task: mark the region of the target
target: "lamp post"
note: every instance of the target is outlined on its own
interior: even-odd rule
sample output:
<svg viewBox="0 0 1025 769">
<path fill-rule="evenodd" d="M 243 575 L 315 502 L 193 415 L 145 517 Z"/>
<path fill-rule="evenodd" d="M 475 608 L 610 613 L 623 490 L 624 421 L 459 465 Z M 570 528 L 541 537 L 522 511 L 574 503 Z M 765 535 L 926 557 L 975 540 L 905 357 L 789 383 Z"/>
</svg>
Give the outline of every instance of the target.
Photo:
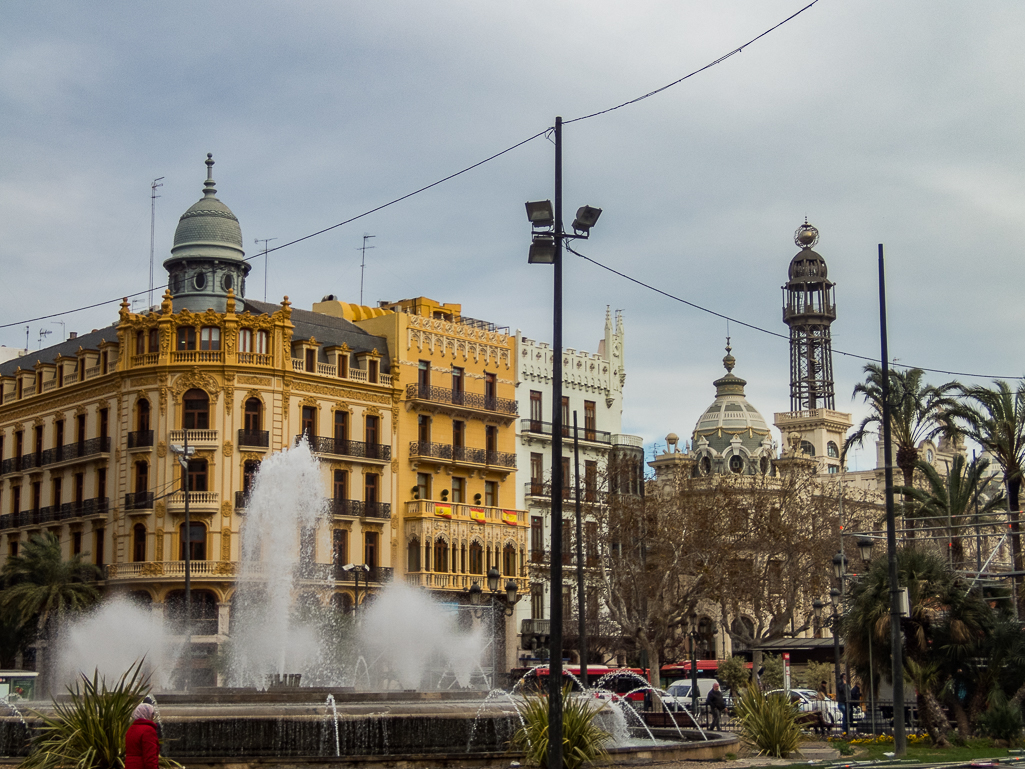
<svg viewBox="0 0 1025 769">
<path fill-rule="evenodd" d="M 691 713 L 693 718 L 697 720 L 698 698 L 697 653 L 697 644 L 699 637 L 697 614 L 690 615 L 691 623 L 691 628 L 689 632 L 690 646 L 691 700 Z"/>
<path fill-rule="evenodd" d="M 182 446 L 171 445 L 170 448 L 183 470 L 182 474 L 184 497 L 184 551 L 185 609 L 185 644 L 184 649 L 185 673 L 183 681 L 183 688 L 188 691 L 191 680 L 191 547 L 190 494 L 190 477 L 189 458 L 195 454 L 195 448 L 188 445 L 188 429 L 183 430 L 184 438 Z"/>
<path fill-rule="evenodd" d="M 499 590 L 500 574 L 497 568 L 491 567 L 488 571 L 486 576 L 490 598 L 490 606 L 492 621 L 492 677 L 491 688 L 495 688 L 497 675 L 496 654 L 498 601 L 502 602 L 501 616 L 513 616 L 515 604 L 521 599 L 517 583 L 512 578 L 508 579 L 504 587 L 504 599 Z M 482 619 L 484 615 L 484 607 L 480 607 L 483 591 L 479 583 L 475 580 L 469 590 L 471 605 L 475 608 L 473 612 L 476 619 Z"/>
<path fill-rule="evenodd" d="M 365 591 L 368 589 L 370 568 L 367 564 L 358 564 L 350 563 L 341 567 L 344 572 L 353 574 L 355 579 L 355 585 L 353 615 L 356 620 L 359 615 L 358 611 L 359 607 L 359 584 L 361 571 L 365 576 Z"/>
<path fill-rule="evenodd" d="M 564 239 L 585 238 L 601 213 L 601 209 L 585 206 L 579 209 L 572 225 L 575 234 L 564 233 L 562 217 L 562 117 L 556 117 L 554 132 L 555 148 L 554 211 L 551 201 L 526 202 L 526 212 L 532 227 L 532 241 L 527 262 L 534 264 L 552 264 L 554 268 L 552 438 L 551 529 L 550 585 L 549 712 L 548 769 L 562 769 L 562 607 L 562 461 L 562 251 Z"/>
<path fill-rule="evenodd" d="M 856 579 L 857 575 L 848 574 L 849 561 L 843 551 L 843 532 L 841 527 L 841 550 L 832 557 L 833 574 L 839 586 L 830 591 L 831 602 L 833 606 L 832 627 L 836 659 L 836 691 L 839 698 L 841 683 L 839 664 L 840 660 L 839 649 L 839 621 L 841 608 L 846 602 L 846 584 L 848 579 Z M 844 692 L 844 700 L 842 704 L 845 732 L 852 726 L 852 713 L 849 693 L 850 681 L 849 661 L 845 660 L 846 684 L 847 688 Z M 862 536 L 856 540 L 858 552 L 865 567 L 870 563 L 874 542 L 870 537 Z M 871 636 L 869 642 L 870 661 L 869 666 L 871 679 Z M 821 615 L 821 600 L 818 608 L 814 608 Z"/>
</svg>

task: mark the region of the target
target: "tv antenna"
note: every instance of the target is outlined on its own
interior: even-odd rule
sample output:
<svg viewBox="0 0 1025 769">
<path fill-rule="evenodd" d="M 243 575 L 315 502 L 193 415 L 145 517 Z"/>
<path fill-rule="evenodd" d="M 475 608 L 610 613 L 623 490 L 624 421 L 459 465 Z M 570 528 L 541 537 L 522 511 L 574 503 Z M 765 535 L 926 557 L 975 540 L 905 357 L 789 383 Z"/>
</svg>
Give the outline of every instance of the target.
<svg viewBox="0 0 1025 769">
<path fill-rule="evenodd" d="M 149 281 L 148 302 L 147 307 L 153 307 L 154 274 L 154 258 L 155 236 L 155 201 L 158 196 L 155 191 L 164 185 L 158 183 L 166 177 L 159 177 L 151 182 L 151 241 L 149 271 Z"/>
<path fill-rule="evenodd" d="M 51 322 L 51 325 L 60 325 L 62 329 L 62 334 L 61 341 L 65 341 L 67 337 L 66 336 L 66 325 L 63 320 L 59 320 Z"/>
<path fill-rule="evenodd" d="M 267 243 L 278 238 L 270 238 L 268 239 L 255 239 L 255 244 L 263 243 L 263 252 L 265 269 L 264 292 L 264 301 L 267 302 L 267 277 L 269 265 L 269 261 Z"/>
<path fill-rule="evenodd" d="M 38 348 L 41 349 L 42 343 L 45 338 L 52 333 L 52 330 L 43 328 L 39 328 L 39 333 L 38 342 L 39 340 Z"/>
<path fill-rule="evenodd" d="M 363 306 L 363 291 L 365 267 L 365 254 L 366 250 L 376 248 L 373 246 L 368 246 L 367 243 L 368 239 L 376 237 L 377 236 L 364 233 L 362 246 L 356 249 L 362 251 L 361 264 L 360 302 L 360 305 Z"/>
</svg>

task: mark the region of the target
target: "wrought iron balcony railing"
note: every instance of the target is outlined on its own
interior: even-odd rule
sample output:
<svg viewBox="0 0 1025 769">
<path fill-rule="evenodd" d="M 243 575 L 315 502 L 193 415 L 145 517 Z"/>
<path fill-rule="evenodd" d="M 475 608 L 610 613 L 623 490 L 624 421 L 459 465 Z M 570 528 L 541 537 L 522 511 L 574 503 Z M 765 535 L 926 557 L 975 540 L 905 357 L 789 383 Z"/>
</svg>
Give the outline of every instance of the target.
<svg viewBox="0 0 1025 769">
<path fill-rule="evenodd" d="M 256 447 L 269 448 L 269 431 L 249 431 L 241 429 L 238 432 L 238 445 L 241 447 Z"/>
<path fill-rule="evenodd" d="M 141 492 L 127 493 L 125 496 L 124 507 L 126 511 L 132 511 L 151 510 L 154 505 L 154 492 L 150 491 L 139 491 Z"/>
<path fill-rule="evenodd" d="M 407 384 L 407 399 L 427 400 L 431 402 L 452 404 L 452 405 L 513 415 L 518 414 L 518 405 L 515 400 L 495 397 L 488 397 L 484 395 L 446 388 L 415 384 Z"/>
<path fill-rule="evenodd" d="M 511 468 L 516 468 L 516 454 L 508 452 L 488 451 L 481 449 L 476 449 L 463 446 L 455 446 L 425 441 L 411 441 L 409 445 L 409 453 L 411 457 L 426 457 L 450 460 L 469 463 Z"/>
<path fill-rule="evenodd" d="M 0 516 L 0 528 L 4 529 L 43 525 L 75 518 L 93 515 L 106 514 L 109 509 L 109 499 L 105 497 L 89 499 L 78 502 L 71 502 L 29 510 L 23 510 Z"/>
<path fill-rule="evenodd" d="M 330 512 L 334 515 L 342 515 L 346 516 L 380 518 L 386 519 L 391 517 L 391 504 L 382 502 L 368 502 L 360 500 L 338 499 L 327 500 Z"/>
<path fill-rule="evenodd" d="M 383 583 L 390 582 L 393 577 L 393 569 L 390 567 L 372 567 L 367 571 L 354 569 L 347 572 L 340 567 L 343 565 L 338 565 L 333 568 L 333 577 L 337 582 L 355 583 L 357 571 L 361 583 Z"/>
<path fill-rule="evenodd" d="M 49 449 L 43 452 L 42 463 L 44 465 L 79 459 L 98 454 L 110 452 L 111 438 L 94 438 Z"/>
<path fill-rule="evenodd" d="M 612 441 L 611 433 L 603 431 L 578 426 L 576 432 L 578 440 L 611 445 Z M 552 423 L 531 419 L 521 419 L 520 424 L 520 433 L 530 433 L 550 437 L 552 433 Z M 572 425 L 563 425 L 562 430 L 563 437 L 572 440 L 574 436 L 574 430 Z"/>
<path fill-rule="evenodd" d="M 147 447 L 151 447 L 155 444 L 153 438 L 154 434 L 152 430 L 139 431 L 129 432 L 127 438 L 128 448 L 131 449 Z"/>
<path fill-rule="evenodd" d="M 316 436 L 308 436 L 311 449 L 315 453 L 390 461 L 391 457 L 391 446 L 387 444 L 371 443 L 342 439 L 338 439 Z M 298 443 L 302 436 L 296 436 L 295 442 Z"/>
</svg>

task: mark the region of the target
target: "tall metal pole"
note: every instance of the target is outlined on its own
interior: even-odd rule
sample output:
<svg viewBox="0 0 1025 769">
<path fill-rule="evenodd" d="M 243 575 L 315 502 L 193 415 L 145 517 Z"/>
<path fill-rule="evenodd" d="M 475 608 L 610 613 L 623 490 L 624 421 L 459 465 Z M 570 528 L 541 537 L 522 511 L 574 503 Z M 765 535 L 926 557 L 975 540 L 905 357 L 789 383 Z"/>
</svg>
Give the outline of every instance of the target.
<svg viewBox="0 0 1025 769">
<path fill-rule="evenodd" d="M 563 631 L 562 592 L 563 588 L 562 545 L 563 482 L 562 463 L 563 438 L 562 431 L 562 354 L 562 249 L 563 245 L 562 196 L 562 117 L 555 117 L 555 183 L 554 206 L 555 231 L 553 334 L 552 474 L 551 495 L 550 622 L 549 668 L 549 736 L 547 769 L 563 769 L 562 679 L 562 649 Z"/>
<path fill-rule="evenodd" d="M 189 690 L 191 682 L 191 666 L 192 662 L 191 645 L 191 543 L 191 529 L 189 499 L 190 495 L 190 475 L 188 445 L 188 430 L 184 429 L 183 476 L 185 491 L 184 507 L 185 545 L 184 571 L 185 577 L 185 603 L 186 631 L 184 655 L 185 659 L 185 668 L 184 689 Z"/>
<path fill-rule="evenodd" d="M 165 177 L 160 177 L 152 181 L 151 186 L 151 247 L 150 252 L 149 275 L 148 307 L 153 307 L 154 274 L 155 229 L 155 201 L 158 196 L 156 190 L 164 185 L 158 183 Z"/>
<path fill-rule="evenodd" d="M 588 685 L 586 624 L 585 613 L 585 584 L 584 576 L 581 498 L 577 413 L 574 409 L 573 414 L 575 492 L 576 496 L 575 508 L 576 526 L 577 588 L 578 623 L 580 666 L 580 679 L 582 686 L 586 689 Z"/>
<path fill-rule="evenodd" d="M 890 593 L 893 712 L 894 751 L 897 758 L 906 755 L 907 745 L 904 716 L 904 687 L 900 599 L 901 595 L 897 559 L 896 529 L 893 490 L 890 402 L 885 287 L 884 253 L 883 244 L 879 244 L 878 249 L 882 392 L 882 420 L 884 448 L 885 495 L 887 531 L 887 541 Z"/>
</svg>

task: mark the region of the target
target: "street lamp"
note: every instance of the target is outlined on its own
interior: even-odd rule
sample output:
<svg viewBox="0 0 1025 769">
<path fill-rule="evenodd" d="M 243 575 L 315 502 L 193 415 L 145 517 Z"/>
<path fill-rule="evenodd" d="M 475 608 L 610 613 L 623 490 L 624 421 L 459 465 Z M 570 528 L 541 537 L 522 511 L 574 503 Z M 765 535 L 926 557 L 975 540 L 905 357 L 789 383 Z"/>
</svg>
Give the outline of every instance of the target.
<svg viewBox="0 0 1025 769">
<path fill-rule="evenodd" d="M 359 584 L 361 571 L 365 576 L 365 591 L 368 589 L 370 568 L 367 564 L 360 564 L 348 563 L 341 567 L 342 571 L 348 573 L 353 573 L 355 580 L 355 588 L 353 614 L 354 618 L 358 617 L 359 601 Z"/>
<path fill-rule="evenodd" d="M 532 242 L 528 258 L 529 264 L 550 263 L 554 268 L 552 434 L 551 536 L 550 582 L 551 586 L 549 664 L 549 732 L 547 766 L 551 769 L 562 769 L 562 617 L 562 539 L 562 352 L 562 249 L 564 240 L 588 237 L 590 229 L 600 216 L 601 210 L 587 206 L 580 208 L 573 223 L 574 235 L 564 233 L 562 218 L 562 117 L 556 117 L 554 132 L 555 148 L 554 208 L 550 201 L 527 202 L 526 211 L 532 230 Z"/>
<path fill-rule="evenodd" d="M 504 586 L 504 596 L 500 597 L 499 584 L 501 576 L 497 568 L 491 567 L 486 576 L 488 587 L 494 608 L 496 599 L 501 600 L 504 605 L 502 611 L 505 616 L 512 616 L 514 612 L 514 607 L 521 597 L 517 583 L 511 577 Z M 472 605 L 479 606 L 483 596 L 483 590 L 476 580 L 470 587 L 469 592 Z M 477 615 L 478 619 L 483 616 L 483 611 Z"/>
<path fill-rule="evenodd" d="M 184 554 L 185 604 L 185 644 L 184 649 L 185 673 L 182 687 L 188 691 L 191 680 L 191 546 L 190 495 L 190 474 L 189 461 L 195 452 L 195 448 L 188 445 L 188 430 L 185 428 L 183 446 L 173 444 L 169 447 L 183 470 L 182 474 L 184 498 Z"/>
</svg>

